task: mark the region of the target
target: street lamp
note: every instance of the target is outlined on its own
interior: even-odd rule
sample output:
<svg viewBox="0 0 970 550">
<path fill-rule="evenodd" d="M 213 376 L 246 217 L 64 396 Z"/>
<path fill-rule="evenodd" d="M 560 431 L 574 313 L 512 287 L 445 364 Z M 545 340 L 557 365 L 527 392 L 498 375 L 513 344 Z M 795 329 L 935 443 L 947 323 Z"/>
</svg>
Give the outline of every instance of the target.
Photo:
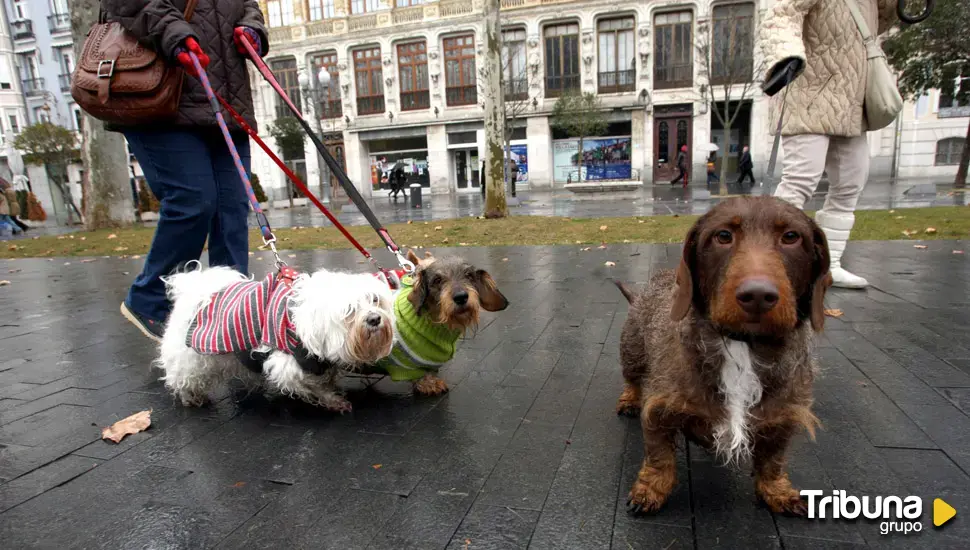
<svg viewBox="0 0 970 550">
<path fill-rule="evenodd" d="M 309 106 L 311 99 L 314 105 L 318 105 L 329 99 L 329 89 L 331 78 L 326 68 L 322 68 L 312 77 L 306 72 L 301 71 L 298 77 L 298 83 L 304 96 L 304 102 Z M 329 167 L 318 151 L 317 156 L 320 169 L 320 186 L 322 190 L 322 199 L 324 203 L 330 203 L 330 172 Z M 316 131 L 322 142 L 326 140 L 322 130 L 321 113 L 314 112 L 314 116 Z"/>
</svg>

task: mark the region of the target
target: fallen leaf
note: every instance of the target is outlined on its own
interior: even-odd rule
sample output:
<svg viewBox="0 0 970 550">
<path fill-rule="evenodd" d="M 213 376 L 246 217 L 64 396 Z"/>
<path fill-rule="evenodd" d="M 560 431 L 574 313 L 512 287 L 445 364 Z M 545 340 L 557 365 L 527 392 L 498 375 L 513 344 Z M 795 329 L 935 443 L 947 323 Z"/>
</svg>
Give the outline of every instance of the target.
<svg viewBox="0 0 970 550">
<path fill-rule="evenodd" d="M 129 272 L 125 271 L 123 272 L 122 273 L 122 274 L 127 276 L 127 275 L 131 274 Z"/>
<path fill-rule="evenodd" d="M 113 424 L 113 425 L 102 430 L 102 439 L 120 443 L 125 436 L 138 433 L 147 429 L 151 424 L 151 419 L 150 417 L 152 410 L 146 410 L 134 414 Z"/>
<path fill-rule="evenodd" d="M 895 218 L 893 219 L 900 220 L 905 218 L 905 216 L 904 216 L 895 216 Z"/>
<path fill-rule="evenodd" d="M 128 250 L 128 247 L 124 247 L 120 246 L 114 249 L 114 251 L 119 252 Z"/>
<path fill-rule="evenodd" d="M 64 265 L 67 266 L 71 265 L 71 262 L 65 262 Z"/>
<path fill-rule="evenodd" d="M 435 226 L 434 229 L 435 231 L 439 231 L 443 229 L 443 227 L 441 226 Z"/>
<path fill-rule="evenodd" d="M 7 286 L 11 284 L 12 283 L 8 280 L 0 280 L 0 286 Z"/>
<path fill-rule="evenodd" d="M 600 232 L 601 231 L 605 231 L 609 228 L 608 227 L 607 225 L 603 225 L 599 227 Z"/>
<path fill-rule="evenodd" d="M 252 252 L 247 253 L 250 255 L 248 256 L 254 256 L 254 253 Z"/>
<path fill-rule="evenodd" d="M 95 259 L 85 259 L 80 261 L 82 262 L 80 263 L 91 263 L 97 260 Z"/>
<path fill-rule="evenodd" d="M 626 243 L 630 243 L 631 241 L 627 239 L 625 239 L 621 242 Z"/>
<path fill-rule="evenodd" d="M 18 273 L 22 271 L 22 269 L 11 269 L 7 272 L 12 274 L 14 273 Z M 954 252 L 956 252 L 955 250 Z"/>
<path fill-rule="evenodd" d="M 86 239 L 87 238 L 82 236 L 80 239 L 81 241 L 85 241 Z"/>
<path fill-rule="evenodd" d="M 840 309 L 825 309 L 824 312 L 825 315 L 831 317 L 838 318 L 843 316 L 844 314 L 842 310 Z"/>
<path fill-rule="evenodd" d="M 671 217 L 677 218 L 681 217 L 678 215 L 680 214 L 673 214 L 673 216 Z"/>
<path fill-rule="evenodd" d="M 13 251 L 15 251 L 19 248 L 15 245 L 10 245 L 8 248 L 8 250 Z"/>
<path fill-rule="evenodd" d="M 889 210 L 889 213 L 895 213 L 895 210 Z"/>
<path fill-rule="evenodd" d="M 587 251 L 591 250 L 591 247 L 585 247 L 580 249 L 582 250 L 580 251 Z"/>
<path fill-rule="evenodd" d="M 574 244 L 582 244 L 582 241 L 578 240 L 574 242 L 576 243 Z"/>
<path fill-rule="evenodd" d="M 413 220 L 408 220 L 407 223 L 409 225 L 413 224 Z"/>
<path fill-rule="evenodd" d="M 449 239 L 448 238 L 444 238 L 442 241 L 442 243 L 448 243 L 449 241 Z"/>
<path fill-rule="evenodd" d="M 607 246 L 605 245 L 601 245 L 597 248 L 600 249 L 607 249 Z"/>
<path fill-rule="evenodd" d="M 288 257 L 291 258 L 296 258 L 296 255 L 294 254 L 289 254 Z"/>
<path fill-rule="evenodd" d="M 246 484 L 246 482 L 242 481 L 240 481 L 233 484 L 232 487 L 236 488 L 240 488 L 245 486 Z"/>
<path fill-rule="evenodd" d="M 926 245 L 922 245 L 916 244 L 918 245 L 914 245 L 914 248 L 919 249 L 926 249 L 927 247 Z"/>
<path fill-rule="evenodd" d="M 642 224 L 646 222 L 643 220 L 637 220 L 639 224 Z"/>
<path fill-rule="evenodd" d="M 423 234 L 424 238 L 429 238 L 429 234 L 424 234 L 424 236 Z"/>
<path fill-rule="evenodd" d="M 62 240 L 66 238 L 65 236 L 58 236 L 57 238 L 58 240 Z"/>
<path fill-rule="evenodd" d="M 866 382 L 862 381 L 857 381 L 857 384 L 862 387 L 868 387 L 868 385 Z"/>
<path fill-rule="evenodd" d="M 458 242 L 459 246 L 467 246 L 467 243 L 462 242 Z"/>
<path fill-rule="evenodd" d="M 115 234 L 108 234 L 110 235 L 106 238 L 109 239 L 116 239 L 117 237 L 117 235 Z"/>
<path fill-rule="evenodd" d="M 502 258 L 501 262 L 508 262 L 509 260 L 509 258 Z"/>
<path fill-rule="evenodd" d="M 380 469 L 382 466 L 382 464 L 378 463 L 380 464 L 376 464 L 372 465 L 372 468 L 376 470 Z"/>
<path fill-rule="evenodd" d="M 75 240 L 75 236 L 74 235 L 70 235 L 69 238 L 73 240 L 74 238 Z"/>
<path fill-rule="evenodd" d="M 261 261 L 265 258 L 261 257 L 256 257 L 255 259 L 258 261 Z"/>
<path fill-rule="evenodd" d="M 903 229 L 902 234 L 908 237 L 913 235 L 917 233 L 914 231 L 904 230 Z"/>
<path fill-rule="evenodd" d="M 954 250 L 953 249 L 952 254 L 956 254 L 961 255 L 959 254 L 964 254 L 964 251 L 962 250 Z"/>
<path fill-rule="evenodd" d="M 608 267 L 613 267 L 617 264 L 616 263 L 611 261 L 607 261 L 604 265 Z"/>
<path fill-rule="evenodd" d="M 141 256 L 139 255 L 135 255 L 131 256 L 131 259 L 136 259 L 136 260 L 141 258 Z"/>
<path fill-rule="evenodd" d="M 937 229 L 933 227 L 927 227 L 924 232 L 927 234 L 933 234 L 937 233 Z"/>
</svg>

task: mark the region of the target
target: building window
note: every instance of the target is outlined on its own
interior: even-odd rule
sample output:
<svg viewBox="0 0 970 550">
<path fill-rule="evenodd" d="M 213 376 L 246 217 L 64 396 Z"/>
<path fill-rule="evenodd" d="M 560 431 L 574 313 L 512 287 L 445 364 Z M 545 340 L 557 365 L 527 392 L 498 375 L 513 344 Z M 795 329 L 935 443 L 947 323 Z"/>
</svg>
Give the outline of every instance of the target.
<svg viewBox="0 0 970 550">
<path fill-rule="evenodd" d="M 379 0 L 351 0 L 351 14 L 360 14 L 373 12 L 380 10 L 380 4 Z"/>
<path fill-rule="evenodd" d="M 428 81 L 426 42 L 417 42 L 397 45 L 397 50 L 400 84 L 401 110 L 413 110 L 426 109 L 430 107 L 430 101 Z"/>
<path fill-rule="evenodd" d="M 48 109 L 43 106 L 41 107 L 37 107 L 33 109 L 34 117 L 36 123 L 45 123 L 50 122 L 50 114 Z"/>
<path fill-rule="evenodd" d="M 6 56 L 2 56 L 0 59 L 0 90 L 12 90 L 12 80 L 10 66 Z"/>
<path fill-rule="evenodd" d="M 325 19 L 333 18 L 335 14 L 335 0 L 309 0 L 309 19 L 312 21 L 317 21 Z"/>
<path fill-rule="evenodd" d="M 330 77 L 329 83 L 319 93 L 319 102 L 317 106 L 317 112 L 320 118 L 325 119 L 339 118 L 342 114 L 342 107 L 339 82 L 339 72 L 337 66 L 337 53 L 319 54 L 312 56 L 310 62 L 314 77 L 318 76 L 320 69 L 326 69 Z M 318 82 L 318 86 L 323 87 L 323 83 Z"/>
<path fill-rule="evenodd" d="M 546 27 L 544 33 L 545 40 L 546 90 L 546 95 L 550 97 L 558 97 L 570 91 L 578 91 L 580 87 L 580 75 L 579 28 L 578 24 L 561 24 Z"/>
<path fill-rule="evenodd" d="M 692 53 L 693 49 L 692 38 L 692 12 L 678 12 L 658 14 L 655 18 L 654 86 L 658 89 L 665 89 L 691 87 L 693 82 Z"/>
<path fill-rule="evenodd" d="M 733 84 L 751 82 L 753 70 L 754 26 L 753 27 L 754 5 L 749 3 L 718 6 L 714 8 L 713 13 L 711 60 L 711 84 Z"/>
<path fill-rule="evenodd" d="M 379 114 L 384 112 L 384 101 L 380 47 L 372 47 L 353 51 L 358 115 Z"/>
<path fill-rule="evenodd" d="M 611 93 L 633 91 L 635 87 L 635 81 L 636 69 L 635 64 L 634 19 L 630 18 L 602 20 L 597 25 L 599 42 L 598 57 L 598 89 L 600 93 Z"/>
<path fill-rule="evenodd" d="M 269 66 L 286 93 L 297 108 L 302 110 L 300 89 L 298 79 L 297 63 L 295 58 L 291 57 L 289 58 L 270 60 Z M 275 110 L 276 118 L 282 118 L 294 116 L 284 101 L 281 97 L 277 97 Z"/>
<path fill-rule="evenodd" d="M 502 65 L 505 100 L 520 101 L 528 98 L 528 75 L 526 71 L 526 31 L 522 29 L 511 29 L 502 31 L 503 40 L 502 49 Z"/>
<path fill-rule="evenodd" d="M 72 104 L 71 109 L 73 114 L 75 125 L 75 129 L 82 132 L 83 126 L 83 115 L 81 109 L 76 104 Z"/>
<path fill-rule="evenodd" d="M 20 126 L 18 116 L 15 114 L 10 114 L 8 113 L 7 117 L 12 134 L 15 136 L 20 133 Z"/>
<path fill-rule="evenodd" d="M 965 142 L 965 138 L 957 137 L 952 137 L 941 140 L 937 142 L 935 165 L 958 165 L 960 161 Z"/>
<path fill-rule="evenodd" d="M 447 38 L 443 41 L 446 76 L 446 101 L 448 106 L 472 105 L 477 103 L 477 93 L 474 38 L 472 34 L 466 36 Z"/>
<path fill-rule="evenodd" d="M 269 16 L 269 26 L 274 27 L 287 26 L 293 24 L 293 5 L 292 0 L 271 0 L 267 2 L 267 9 Z"/>
<path fill-rule="evenodd" d="M 397 8 L 398 7 L 408 7 L 426 4 L 430 0 L 396 0 L 395 4 Z"/>
<path fill-rule="evenodd" d="M 28 9 L 27 4 L 28 4 L 27 0 L 14 0 L 14 9 L 15 21 L 24 20 L 29 20 L 30 18 Z"/>
</svg>

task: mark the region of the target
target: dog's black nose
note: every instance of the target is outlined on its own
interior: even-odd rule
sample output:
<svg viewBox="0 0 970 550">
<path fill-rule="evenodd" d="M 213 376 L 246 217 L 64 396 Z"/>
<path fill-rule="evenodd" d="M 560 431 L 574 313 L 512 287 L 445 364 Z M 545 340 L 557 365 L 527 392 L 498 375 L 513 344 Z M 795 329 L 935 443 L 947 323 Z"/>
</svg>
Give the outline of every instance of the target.
<svg viewBox="0 0 970 550">
<path fill-rule="evenodd" d="M 380 315 L 371 313 L 366 318 L 366 322 L 369 326 L 373 327 L 377 327 L 381 325 L 382 319 Z"/>
<path fill-rule="evenodd" d="M 469 294 L 465 291 L 461 291 L 454 294 L 452 299 L 456 305 L 462 306 L 467 304 L 469 298 Z"/>
<path fill-rule="evenodd" d="M 775 307 L 779 298 L 779 293 L 776 285 L 767 279 L 759 278 L 754 278 L 743 281 L 736 291 L 736 298 L 738 303 L 744 311 L 750 314 L 761 314 L 766 313 Z"/>
</svg>

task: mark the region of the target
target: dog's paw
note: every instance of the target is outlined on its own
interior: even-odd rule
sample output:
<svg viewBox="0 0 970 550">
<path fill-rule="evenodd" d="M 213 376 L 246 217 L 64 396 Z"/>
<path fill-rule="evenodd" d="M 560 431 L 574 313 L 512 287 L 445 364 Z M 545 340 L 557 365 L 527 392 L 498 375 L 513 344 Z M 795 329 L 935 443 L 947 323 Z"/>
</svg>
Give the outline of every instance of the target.
<svg viewBox="0 0 970 550">
<path fill-rule="evenodd" d="M 621 395 L 618 399 L 616 410 L 617 414 L 627 416 L 634 417 L 640 414 L 642 406 L 642 397 L 641 390 L 638 386 L 634 386 L 627 383 Z"/>
<path fill-rule="evenodd" d="M 416 392 L 422 395 L 431 396 L 440 395 L 447 392 L 449 388 L 446 382 L 429 373 L 415 383 L 414 388 Z"/>
<path fill-rule="evenodd" d="M 633 515 L 652 513 L 658 511 L 666 501 L 668 494 L 657 490 L 651 484 L 642 482 L 638 479 L 634 484 L 628 497 L 627 504 L 627 512 Z"/>
<path fill-rule="evenodd" d="M 784 514 L 796 516 L 807 516 L 807 506 L 805 502 L 801 497 L 798 490 L 792 488 L 787 479 L 782 483 L 758 483 L 756 487 L 757 495 L 773 513 Z"/>
<path fill-rule="evenodd" d="M 320 401 L 320 405 L 330 411 L 342 414 L 352 413 L 353 408 L 352 403 L 345 398 L 339 395 L 333 394 L 333 395 L 324 397 Z"/>
<path fill-rule="evenodd" d="M 199 394 L 183 390 L 178 392 L 177 395 L 182 405 L 188 407 L 202 407 L 209 403 L 208 395 L 203 394 Z"/>
<path fill-rule="evenodd" d="M 633 403 L 620 399 L 617 404 L 616 409 L 617 415 L 632 417 L 636 417 L 640 415 L 641 411 L 641 405 L 638 403 Z"/>
</svg>

